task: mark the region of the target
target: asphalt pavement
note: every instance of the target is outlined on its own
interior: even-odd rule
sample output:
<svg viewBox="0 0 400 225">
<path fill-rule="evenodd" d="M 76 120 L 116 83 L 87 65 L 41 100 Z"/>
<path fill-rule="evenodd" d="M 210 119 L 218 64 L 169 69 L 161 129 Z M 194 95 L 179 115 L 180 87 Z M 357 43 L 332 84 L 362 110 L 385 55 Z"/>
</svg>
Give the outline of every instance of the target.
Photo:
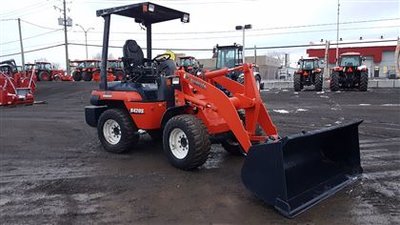
<svg viewBox="0 0 400 225">
<path fill-rule="evenodd" d="M 84 119 L 84 106 L 88 104 L 91 90 L 98 84 L 87 82 L 40 82 L 37 89 L 36 100 L 44 100 L 46 104 L 0 108 L 0 224 L 304 224 L 400 224 L 400 88 L 370 89 L 366 92 L 352 91 L 328 92 L 316 92 L 309 90 L 295 92 L 291 89 L 270 89 L 262 91 L 262 97 L 281 136 L 297 133 L 303 130 L 313 130 L 358 119 L 365 120 L 359 127 L 362 166 L 365 170 L 361 180 L 293 219 L 286 219 L 256 198 L 241 184 L 240 171 L 244 158 L 230 155 L 218 145 L 213 145 L 211 154 L 207 162 L 197 170 L 188 172 L 173 168 L 163 154 L 161 146 L 146 134 L 141 135 L 141 142 L 135 149 L 125 154 L 112 154 L 103 150 L 98 140 L 96 130 L 86 125 Z"/>
</svg>

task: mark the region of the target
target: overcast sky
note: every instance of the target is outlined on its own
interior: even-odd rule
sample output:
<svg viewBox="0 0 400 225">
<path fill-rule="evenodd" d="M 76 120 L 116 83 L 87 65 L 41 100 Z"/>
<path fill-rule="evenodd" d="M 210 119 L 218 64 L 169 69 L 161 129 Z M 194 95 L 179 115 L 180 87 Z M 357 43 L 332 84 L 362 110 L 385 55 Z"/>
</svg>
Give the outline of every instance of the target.
<svg viewBox="0 0 400 225">
<path fill-rule="evenodd" d="M 190 23 L 184 25 L 178 20 L 153 25 L 153 47 L 160 48 L 210 49 L 217 44 L 224 45 L 242 42 L 242 33 L 235 30 L 235 25 L 252 24 L 253 29 L 246 32 L 246 47 L 255 46 L 262 47 L 317 43 L 322 39 L 327 40 L 336 40 L 337 0 L 280 0 L 276 1 L 256 0 L 155 0 L 151 2 L 190 13 Z M 64 34 L 56 19 L 62 15 L 55 7 L 62 7 L 62 0 L 5 0 L 0 9 L 0 56 L 20 52 L 17 21 L 12 19 L 21 18 L 22 32 L 25 51 L 62 44 L 64 40 Z M 400 28 L 400 0 L 340 0 L 340 22 L 345 24 L 340 25 L 340 36 L 345 40 L 357 40 L 361 35 L 364 40 L 379 38 L 382 34 L 385 39 L 394 39 L 399 36 Z M 86 28 L 92 27 L 95 29 L 88 32 L 88 44 L 101 44 L 102 39 L 103 19 L 96 17 L 95 10 L 141 2 L 133 0 L 67 0 L 68 16 L 72 18 L 74 26 L 68 30 L 68 38 L 70 43 L 79 43 L 84 44 L 84 32 L 74 24 L 79 24 Z M 145 32 L 131 19 L 123 17 L 113 16 L 111 26 L 110 45 L 122 46 L 126 39 L 136 39 L 141 46 L 145 47 Z M 65 58 L 64 46 L 58 47 L 26 54 L 26 62 L 32 62 L 37 59 L 46 59 L 51 62 L 59 63 L 64 68 Z M 290 53 L 293 61 L 302 55 L 306 56 L 305 49 L 291 48 L 268 51 L 258 51 L 257 54 L 271 54 L 271 51 L 278 51 Z M 85 59 L 85 47 L 69 45 L 70 59 Z M 183 52 L 199 58 L 211 57 L 212 53 L 203 51 Z M 101 48 L 95 47 L 89 47 L 89 54 L 90 58 L 101 52 Z M 122 57 L 122 49 L 109 49 L 114 57 Z M 21 62 L 20 55 L 0 57 L 0 60 L 15 58 L 17 63 Z M 161 52 L 155 51 L 153 55 Z M 251 50 L 248 55 L 253 54 Z"/>
</svg>

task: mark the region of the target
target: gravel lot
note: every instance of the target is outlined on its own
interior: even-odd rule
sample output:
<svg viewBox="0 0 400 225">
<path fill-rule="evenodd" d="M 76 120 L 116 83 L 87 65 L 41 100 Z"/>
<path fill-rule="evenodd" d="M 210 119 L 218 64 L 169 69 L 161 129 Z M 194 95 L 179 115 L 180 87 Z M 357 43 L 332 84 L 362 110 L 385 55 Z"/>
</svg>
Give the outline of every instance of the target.
<svg viewBox="0 0 400 225">
<path fill-rule="evenodd" d="M 296 94 L 293 90 L 264 90 L 262 94 L 272 117 L 282 136 L 332 125 L 355 119 L 363 119 L 360 129 L 361 155 L 364 170 L 363 179 L 294 219 L 286 219 L 270 207 L 265 205 L 246 190 L 240 179 L 240 170 L 244 158 L 228 155 L 219 145 L 214 145 L 209 159 L 203 167 L 193 172 L 181 171 L 170 166 L 163 154 L 161 146 L 143 134 L 141 144 L 127 154 L 117 155 L 105 152 L 98 141 L 96 130 L 85 124 L 83 107 L 88 104 L 91 89 L 96 87 L 96 83 L 80 82 L 43 82 L 38 84 L 36 100 L 45 100 L 48 104 L 0 108 L 0 224 L 305 224 L 400 224 L 400 89 L 371 89 L 365 93 L 356 91 L 324 92 L 303 91 Z"/>
</svg>

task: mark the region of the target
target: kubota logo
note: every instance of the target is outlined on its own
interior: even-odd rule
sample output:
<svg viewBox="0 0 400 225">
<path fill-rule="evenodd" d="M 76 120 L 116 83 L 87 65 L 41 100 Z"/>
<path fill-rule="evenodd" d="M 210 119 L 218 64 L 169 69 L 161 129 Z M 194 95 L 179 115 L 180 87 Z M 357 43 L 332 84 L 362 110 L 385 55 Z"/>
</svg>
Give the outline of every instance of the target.
<svg viewBox="0 0 400 225">
<path fill-rule="evenodd" d="M 206 84 L 200 81 L 190 78 L 189 81 L 195 85 L 203 89 L 206 89 Z"/>
<path fill-rule="evenodd" d="M 144 109 L 142 108 L 131 108 L 130 111 L 130 113 L 137 114 L 144 114 Z"/>
</svg>

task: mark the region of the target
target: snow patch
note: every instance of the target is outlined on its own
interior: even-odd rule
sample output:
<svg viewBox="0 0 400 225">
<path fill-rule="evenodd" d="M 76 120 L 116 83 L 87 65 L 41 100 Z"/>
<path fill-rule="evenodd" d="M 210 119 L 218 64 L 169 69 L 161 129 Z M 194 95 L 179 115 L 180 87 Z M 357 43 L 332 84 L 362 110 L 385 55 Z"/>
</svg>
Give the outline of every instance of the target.
<svg viewBox="0 0 400 225">
<path fill-rule="evenodd" d="M 329 96 L 324 95 L 320 95 L 321 98 L 329 98 Z"/>
<path fill-rule="evenodd" d="M 359 106 L 370 106 L 372 104 L 359 104 Z"/>
<path fill-rule="evenodd" d="M 304 112 L 308 111 L 308 109 L 304 109 L 300 108 L 295 110 L 297 111 L 295 112 Z"/>
<path fill-rule="evenodd" d="M 289 112 L 289 111 L 281 109 L 277 110 L 274 109 L 273 111 L 277 113 L 286 114 L 290 113 Z"/>
<path fill-rule="evenodd" d="M 319 91 L 321 92 L 317 92 L 317 94 L 324 94 L 326 92 L 323 91 Z"/>
<path fill-rule="evenodd" d="M 400 104 L 383 104 L 380 106 L 400 106 Z"/>
</svg>

